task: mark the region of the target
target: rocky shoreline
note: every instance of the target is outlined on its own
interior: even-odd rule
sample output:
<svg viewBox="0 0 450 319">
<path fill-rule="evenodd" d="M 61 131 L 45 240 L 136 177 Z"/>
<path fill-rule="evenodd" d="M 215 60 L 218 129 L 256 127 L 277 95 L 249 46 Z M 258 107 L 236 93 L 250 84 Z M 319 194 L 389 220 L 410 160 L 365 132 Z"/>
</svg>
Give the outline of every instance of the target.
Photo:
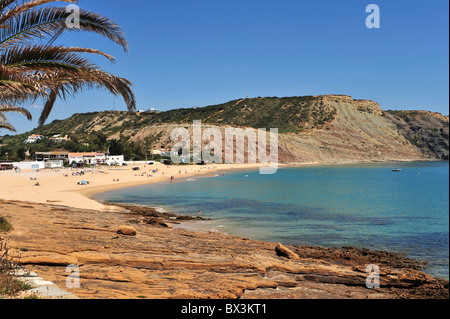
<svg viewBox="0 0 450 319">
<path fill-rule="evenodd" d="M 52 205 L 7 201 L 0 200 L 0 212 L 15 228 L 6 235 L 10 244 L 17 252 L 17 259 L 23 265 L 65 289 L 67 275 L 66 266 L 77 265 L 80 271 L 80 287 L 69 291 L 78 297 L 90 299 L 186 299 L 285 299 L 449 299 L 448 280 L 434 278 L 421 271 L 423 263 L 394 253 L 371 251 L 352 247 L 336 248 L 326 248 L 309 246 L 284 246 L 292 255 L 280 253 L 278 244 L 258 241 L 215 233 L 193 232 L 172 227 L 177 223 L 203 217 L 184 217 L 158 212 L 153 209 L 123 204 L 123 211 L 101 211 L 77 209 Z M 370 263 L 380 267 L 380 288 L 370 290 L 366 286 L 366 267 Z M 118 231 L 122 226 L 135 231 L 127 235 Z"/>
</svg>

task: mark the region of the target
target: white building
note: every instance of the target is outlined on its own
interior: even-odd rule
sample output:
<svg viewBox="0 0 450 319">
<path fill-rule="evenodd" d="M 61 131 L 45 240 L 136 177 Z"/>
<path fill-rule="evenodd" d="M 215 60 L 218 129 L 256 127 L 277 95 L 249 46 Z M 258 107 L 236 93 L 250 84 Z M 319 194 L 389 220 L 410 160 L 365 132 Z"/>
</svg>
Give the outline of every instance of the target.
<svg viewBox="0 0 450 319">
<path fill-rule="evenodd" d="M 37 135 L 33 134 L 28 137 L 28 139 L 24 142 L 28 144 L 32 143 L 36 143 L 39 140 L 43 138 L 45 136 L 39 135 Z"/>
<path fill-rule="evenodd" d="M 137 113 L 161 113 L 161 111 L 157 109 L 153 108 L 151 108 L 147 110 L 142 109 L 137 111 Z"/>
<path fill-rule="evenodd" d="M 61 160 L 46 160 L 48 161 L 44 161 L 44 164 L 46 169 L 63 168 L 63 161 Z"/>
<path fill-rule="evenodd" d="M 69 164 L 76 163 L 97 164 L 101 164 L 106 162 L 106 155 L 103 153 L 69 153 Z"/>
<path fill-rule="evenodd" d="M 124 155 L 110 155 L 106 156 L 106 164 L 111 166 L 112 165 L 122 166 L 124 162 Z"/>
<path fill-rule="evenodd" d="M 43 169 L 45 168 L 45 164 L 44 162 L 32 161 L 25 161 L 21 162 L 14 162 L 13 165 L 16 168 L 18 168 L 22 170 L 34 170 Z"/>
<path fill-rule="evenodd" d="M 50 138 L 50 140 L 52 140 L 56 142 L 57 143 L 61 143 L 61 142 L 70 140 L 68 136 L 69 135 L 62 136 L 61 134 L 57 134 L 59 135 L 56 135 Z"/>
<path fill-rule="evenodd" d="M 24 171 L 31 170 L 53 169 L 58 168 L 63 168 L 63 161 L 61 160 L 50 160 L 46 161 L 28 161 L 16 162 L 12 163 L 13 167 Z"/>
</svg>

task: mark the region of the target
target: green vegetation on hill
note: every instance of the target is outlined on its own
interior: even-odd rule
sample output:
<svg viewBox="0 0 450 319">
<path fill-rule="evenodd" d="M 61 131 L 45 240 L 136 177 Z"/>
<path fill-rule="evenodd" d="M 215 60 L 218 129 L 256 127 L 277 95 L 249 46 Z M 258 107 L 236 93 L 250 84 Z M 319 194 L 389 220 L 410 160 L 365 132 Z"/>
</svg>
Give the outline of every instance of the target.
<svg viewBox="0 0 450 319">
<path fill-rule="evenodd" d="M 157 124 L 172 123 L 187 123 L 192 124 L 194 120 L 200 120 L 206 124 L 219 124 L 258 128 L 278 128 L 280 132 L 297 132 L 320 127 L 329 121 L 333 120 L 337 110 L 330 107 L 325 107 L 320 100 L 310 96 L 304 97 L 288 97 L 282 98 L 274 97 L 234 100 L 226 103 L 198 108 L 182 108 L 159 113 L 144 113 L 108 111 L 76 114 L 65 120 L 56 120 L 42 128 L 18 135 L 0 137 L 0 159 L 4 159 L 7 151 L 10 159 L 23 160 L 27 151 L 31 154 L 28 158 L 34 158 L 35 152 L 49 151 L 61 148 L 74 152 L 101 151 L 107 151 L 111 146 L 110 136 L 115 135 L 115 148 L 121 150 L 128 159 L 141 159 L 148 155 L 148 146 L 158 140 L 158 136 L 150 137 L 143 143 L 136 143 L 130 140 L 134 133 L 143 128 Z M 37 134 L 49 137 L 59 134 L 70 136 L 70 141 L 57 143 L 49 139 L 45 139 L 34 144 L 25 145 L 24 142 L 30 134 Z"/>
<path fill-rule="evenodd" d="M 63 149 L 72 152 L 108 152 L 112 155 L 125 155 L 126 160 L 140 160 L 149 157 L 149 146 L 145 144 L 130 141 L 125 136 L 121 135 L 120 139 L 107 140 L 107 136 L 101 132 L 96 132 L 89 135 L 84 135 L 80 140 L 78 134 L 69 134 L 72 140 L 59 142 L 48 139 L 43 139 L 31 144 L 24 144 L 23 142 L 27 137 L 29 133 L 16 136 L 10 136 L 0 137 L 0 145 L 5 144 L 0 147 L 0 160 L 8 159 L 15 161 L 21 161 L 27 159 L 35 159 L 36 152 L 48 152 Z"/>
<path fill-rule="evenodd" d="M 346 109 L 353 100 L 347 96 L 336 96 L 320 97 L 306 96 L 304 97 L 287 97 L 283 98 L 273 97 L 234 100 L 226 103 L 198 108 L 182 108 L 159 113 L 147 113 L 108 111 L 76 114 L 65 120 L 56 120 L 42 128 L 18 135 L 0 137 L 0 159 L 20 160 L 33 159 L 36 152 L 65 149 L 71 152 L 109 151 L 114 155 L 123 154 L 127 160 L 142 160 L 151 156 L 151 150 L 158 147 L 170 146 L 169 133 L 164 129 L 170 124 L 182 124 L 186 127 L 192 124 L 194 120 L 201 120 L 203 124 L 220 125 L 257 128 L 278 128 L 280 133 L 308 133 L 326 126 L 328 130 L 334 129 L 330 125 L 336 118 L 339 105 Z M 426 111 L 386 111 L 383 116 L 397 126 L 397 133 L 403 136 L 428 156 L 448 160 L 448 117 Z M 32 144 L 23 143 L 31 133 L 50 137 L 56 135 L 68 135 L 70 140 L 59 143 L 49 139 L 44 139 Z M 365 112 L 357 102 L 351 112 Z M 348 126 L 349 132 L 355 128 Z"/>
<path fill-rule="evenodd" d="M 109 135 L 129 129 L 136 129 L 154 124 L 169 123 L 191 123 L 195 120 L 200 120 L 204 123 L 217 124 L 224 124 L 257 128 L 279 128 L 281 132 L 296 132 L 306 128 L 319 127 L 323 124 L 333 119 L 336 114 L 336 109 L 325 107 L 315 97 L 306 97 L 291 97 L 281 98 L 273 97 L 236 100 L 221 104 L 198 108 L 182 108 L 159 113 L 116 112 L 111 111 L 77 114 L 68 119 L 61 121 L 55 121 L 38 130 L 34 130 L 31 132 L 46 135 L 54 133 L 63 134 L 75 133 L 79 134 L 102 130 L 105 134 Z"/>
</svg>

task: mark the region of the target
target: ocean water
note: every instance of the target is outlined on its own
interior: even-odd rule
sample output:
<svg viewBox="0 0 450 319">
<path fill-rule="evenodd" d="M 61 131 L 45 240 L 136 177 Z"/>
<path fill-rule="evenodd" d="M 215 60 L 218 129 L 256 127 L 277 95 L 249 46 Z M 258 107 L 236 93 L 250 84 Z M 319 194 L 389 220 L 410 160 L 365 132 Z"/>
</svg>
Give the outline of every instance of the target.
<svg viewBox="0 0 450 319">
<path fill-rule="evenodd" d="M 401 163 L 384 163 L 332 166 L 322 166 L 283 168 L 273 175 L 259 175 L 258 171 L 226 171 L 214 177 L 200 177 L 171 183 L 162 183 L 119 190 L 98 195 L 97 198 L 108 201 L 152 206 L 176 213 L 196 216 L 200 210 L 204 217 L 210 217 L 214 219 L 210 226 L 221 232 L 260 240 L 298 245 L 317 245 L 325 247 L 357 246 L 375 250 L 385 250 L 402 253 L 409 257 L 429 261 L 426 272 L 434 276 L 449 279 L 449 162 L 407 162 Z M 402 172 L 393 172 L 392 168 L 401 168 Z"/>
</svg>

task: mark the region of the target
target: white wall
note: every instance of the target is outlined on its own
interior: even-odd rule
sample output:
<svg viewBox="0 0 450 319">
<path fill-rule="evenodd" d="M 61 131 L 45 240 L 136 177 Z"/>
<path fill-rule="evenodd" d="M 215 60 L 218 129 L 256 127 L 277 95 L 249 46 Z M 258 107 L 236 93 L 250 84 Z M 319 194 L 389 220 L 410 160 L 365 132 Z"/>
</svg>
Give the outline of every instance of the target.
<svg viewBox="0 0 450 319">
<path fill-rule="evenodd" d="M 48 161 L 43 163 L 45 163 L 45 168 L 62 168 L 63 166 L 63 161 Z"/>
<path fill-rule="evenodd" d="M 69 163 L 72 164 L 73 162 L 80 163 L 78 162 L 83 162 L 83 157 L 81 156 L 78 156 L 74 157 L 69 157 Z"/>
<path fill-rule="evenodd" d="M 22 170 L 31 170 L 35 167 L 39 169 L 44 169 L 45 167 L 45 163 L 43 162 L 14 162 L 12 166 L 17 167 L 21 169 Z"/>
<path fill-rule="evenodd" d="M 117 165 L 122 165 L 124 162 L 124 155 L 116 155 L 112 156 L 107 156 L 106 159 L 106 163 L 109 165 L 117 163 Z"/>
</svg>

